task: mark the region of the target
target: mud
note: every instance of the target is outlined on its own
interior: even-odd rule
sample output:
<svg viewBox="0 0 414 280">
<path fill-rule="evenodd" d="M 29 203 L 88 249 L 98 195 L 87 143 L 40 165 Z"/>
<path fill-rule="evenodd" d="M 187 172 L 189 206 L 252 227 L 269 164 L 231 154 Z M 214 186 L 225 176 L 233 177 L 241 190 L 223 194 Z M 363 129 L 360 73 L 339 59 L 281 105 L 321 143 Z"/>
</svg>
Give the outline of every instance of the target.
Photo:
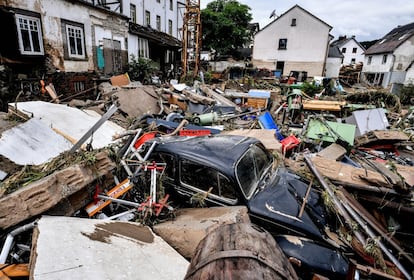
<svg viewBox="0 0 414 280">
<path fill-rule="evenodd" d="M 98 241 L 106 243 L 111 243 L 110 238 L 112 236 L 120 236 L 129 238 L 139 242 L 150 243 L 154 242 L 154 237 L 149 228 L 142 226 L 138 224 L 133 224 L 113 222 L 114 223 L 109 223 L 100 225 L 96 225 L 96 230 L 92 233 L 81 233 L 88 237 L 92 240 Z"/>
</svg>

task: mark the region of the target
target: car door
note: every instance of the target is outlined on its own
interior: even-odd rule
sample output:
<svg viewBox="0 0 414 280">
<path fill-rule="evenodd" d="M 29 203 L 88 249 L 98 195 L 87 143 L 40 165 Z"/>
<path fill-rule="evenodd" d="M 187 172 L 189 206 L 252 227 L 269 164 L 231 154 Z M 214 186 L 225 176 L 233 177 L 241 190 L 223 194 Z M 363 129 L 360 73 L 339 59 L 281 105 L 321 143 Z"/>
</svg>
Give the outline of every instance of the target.
<svg viewBox="0 0 414 280">
<path fill-rule="evenodd" d="M 191 204 L 197 206 L 224 206 L 235 205 L 239 202 L 238 198 L 237 189 L 234 183 L 218 170 L 195 161 L 189 159 L 181 158 L 179 161 L 179 185 L 177 190 L 181 195 L 186 197 Z"/>
</svg>

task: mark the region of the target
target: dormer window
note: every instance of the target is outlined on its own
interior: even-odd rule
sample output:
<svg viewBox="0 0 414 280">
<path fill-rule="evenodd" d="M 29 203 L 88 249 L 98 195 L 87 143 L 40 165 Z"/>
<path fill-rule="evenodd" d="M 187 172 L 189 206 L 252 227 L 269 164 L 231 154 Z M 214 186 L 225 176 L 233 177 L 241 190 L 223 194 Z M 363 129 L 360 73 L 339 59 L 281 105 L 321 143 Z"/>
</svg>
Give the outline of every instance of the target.
<svg viewBox="0 0 414 280">
<path fill-rule="evenodd" d="M 293 18 L 291 22 L 291 26 L 296 26 L 296 18 Z"/>
<path fill-rule="evenodd" d="M 406 34 L 402 35 L 402 36 L 397 39 L 400 40 L 401 40 L 405 38 L 406 36 L 407 38 L 407 34 Z"/>
</svg>

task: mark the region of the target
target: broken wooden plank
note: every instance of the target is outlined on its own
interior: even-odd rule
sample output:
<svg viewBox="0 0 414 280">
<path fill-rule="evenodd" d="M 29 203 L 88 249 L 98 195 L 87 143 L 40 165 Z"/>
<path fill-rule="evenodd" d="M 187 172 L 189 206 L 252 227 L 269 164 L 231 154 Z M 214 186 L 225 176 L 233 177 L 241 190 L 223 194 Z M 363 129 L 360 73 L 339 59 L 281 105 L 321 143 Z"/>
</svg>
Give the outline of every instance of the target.
<svg viewBox="0 0 414 280">
<path fill-rule="evenodd" d="M 115 168 L 115 164 L 110 160 L 106 152 L 101 152 L 96 155 L 96 163 L 92 166 L 84 166 L 77 164 L 56 172 L 10 194 L 0 199 L 0 228 L 4 229 L 17 224 L 27 219 L 40 214 L 46 211 L 56 205 L 63 199 L 71 195 L 84 188 L 98 178 L 106 174 Z"/>
<path fill-rule="evenodd" d="M 228 106 L 235 107 L 237 112 L 241 112 L 241 110 L 239 106 L 227 98 L 216 92 L 205 85 L 201 85 L 200 87 L 203 92 L 209 97 L 213 98 L 214 99 L 220 104 Z"/>
<path fill-rule="evenodd" d="M 192 91 L 183 89 L 182 93 L 186 95 L 187 98 L 191 101 L 195 103 L 199 103 L 207 105 L 211 105 L 216 103 L 216 100 L 212 98 L 198 94 L 192 92 Z"/>
<path fill-rule="evenodd" d="M 342 110 L 342 107 L 346 105 L 346 101 L 339 101 L 319 100 L 303 100 L 302 102 L 303 108 L 304 110 L 319 111 L 336 111 L 338 112 Z"/>
<path fill-rule="evenodd" d="M 375 130 L 367 132 L 363 135 L 356 137 L 354 142 L 355 146 L 359 146 L 376 143 L 380 142 L 382 143 L 386 142 L 388 143 L 392 143 L 409 140 L 409 137 L 404 132 L 397 130 Z"/>
<path fill-rule="evenodd" d="M 328 178 L 337 182 L 341 182 L 341 184 L 346 185 L 370 186 L 373 184 L 379 186 L 391 188 L 394 186 L 388 182 L 380 173 L 362 168 L 357 168 L 350 165 L 318 156 L 316 156 L 311 159 L 313 163 L 322 175 Z"/>
<path fill-rule="evenodd" d="M 60 101 L 58 97 L 54 87 L 53 84 L 50 84 L 45 87 L 45 88 L 48 93 L 51 97 L 53 102 L 58 103 L 60 103 Z"/>
<path fill-rule="evenodd" d="M 404 257 L 412 263 L 410 264 L 414 264 L 414 260 L 409 253 L 405 252 L 403 248 L 398 244 L 400 243 L 396 241 L 394 236 L 389 234 L 389 233 L 378 220 L 369 213 L 364 206 L 359 203 L 345 188 L 341 188 L 338 194 L 342 196 L 353 209 L 355 211 L 360 215 L 362 219 L 370 225 L 376 232 L 380 234 L 382 238 L 394 247 L 399 253 L 399 255 Z"/>
<path fill-rule="evenodd" d="M 338 144 L 334 143 L 332 143 L 332 144 L 325 148 L 316 154 L 320 156 L 328 159 L 337 161 L 343 158 L 347 151 L 345 148 Z"/>
</svg>

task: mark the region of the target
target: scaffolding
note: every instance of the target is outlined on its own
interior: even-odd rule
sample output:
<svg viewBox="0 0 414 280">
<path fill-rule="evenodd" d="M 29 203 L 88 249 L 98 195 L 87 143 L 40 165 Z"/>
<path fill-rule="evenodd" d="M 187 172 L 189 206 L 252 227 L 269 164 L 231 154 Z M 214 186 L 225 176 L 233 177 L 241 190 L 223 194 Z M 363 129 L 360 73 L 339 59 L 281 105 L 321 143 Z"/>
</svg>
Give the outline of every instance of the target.
<svg viewBox="0 0 414 280">
<path fill-rule="evenodd" d="M 200 60 L 201 40 L 201 19 L 200 4 L 200 0 L 186 0 L 186 4 L 183 22 L 183 35 L 182 58 L 182 76 L 192 75 L 194 77 L 198 75 L 199 69 Z"/>
</svg>

